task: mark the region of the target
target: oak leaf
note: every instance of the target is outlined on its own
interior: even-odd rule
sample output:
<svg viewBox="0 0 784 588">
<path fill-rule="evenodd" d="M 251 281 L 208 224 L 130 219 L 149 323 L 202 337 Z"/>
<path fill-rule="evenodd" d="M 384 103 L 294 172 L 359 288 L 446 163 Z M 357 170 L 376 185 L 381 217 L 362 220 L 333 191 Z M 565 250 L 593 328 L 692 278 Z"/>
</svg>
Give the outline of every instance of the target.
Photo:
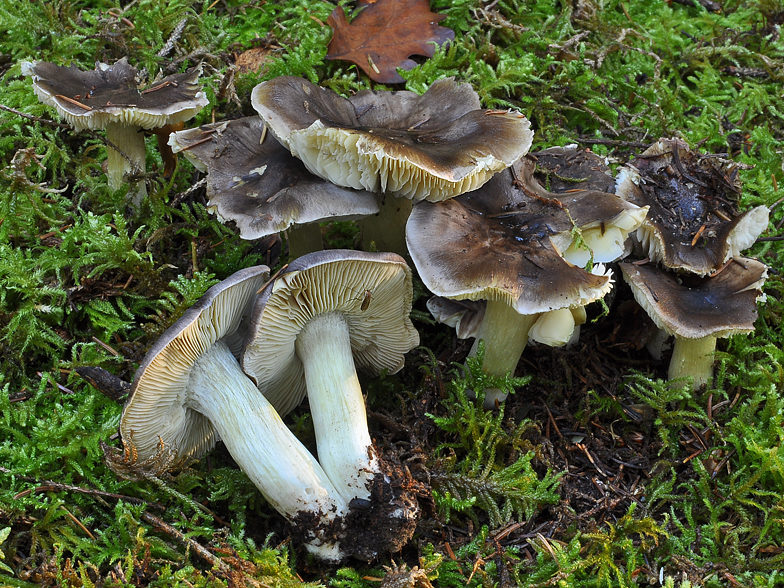
<svg viewBox="0 0 784 588">
<path fill-rule="evenodd" d="M 429 0 L 359 0 L 360 12 L 349 25 L 342 7 L 335 8 L 327 21 L 334 31 L 333 37 L 328 46 L 327 60 L 339 59 L 356 63 L 372 80 L 383 83 L 401 83 L 405 81 L 397 72 L 398 67 L 409 71 L 418 64 L 409 58 L 413 55 L 432 57 L 437 47 L 455 38 L 451 29 L 437 25 L 447 16 L 430 12 Z"/>
</svg>

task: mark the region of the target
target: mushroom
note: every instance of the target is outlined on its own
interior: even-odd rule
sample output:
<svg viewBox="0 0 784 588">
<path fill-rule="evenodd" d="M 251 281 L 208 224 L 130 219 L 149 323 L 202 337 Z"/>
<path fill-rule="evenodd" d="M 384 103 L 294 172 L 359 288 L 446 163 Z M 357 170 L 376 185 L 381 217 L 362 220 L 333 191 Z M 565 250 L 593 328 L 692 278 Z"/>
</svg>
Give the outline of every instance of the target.
<svg viewBox="0 0 784 588">
<path fill-rule="evenodd" d="M 258 115 L 174 133 L 170 137 L 169 142 L 175 152 L 182 152 L 199 170 L 208 172 L 207 193 L 210 206 L 224 219 L 235 221 L 243 239 L 256 239 L 288 229 L 290 258 L 294 258 L 322 248 L 320 228 L 318 222 L 324 220 L 350 220 L 377 213 L 379 209 L 378 196 L 363 190 L 357 191 L 336 186 L 308 172 L 304 165 L 264 130 L 264 123 Z"/>
<path fill-rule="evenodd" d="M 751 246 L 768 225 L 769 209 L 765 206 L 758 206 L 742 213 L 737 212 L 737 195 L 741 192 L 733 179 L 735 170 L 729 167 L 722 170 L 715 166 L 712 158 L 701 157 L 690 151 L 686 143 L 678 139 L 661 139 L 619 171 L 616 193 L 626 200 L 640 206 L 650 206 L 649 214 L 636 233 L 643 255 L 667 268 L 685 271 L 704 276 L 721 268 L 729 259 L 740 256 L 742 251 Z"/>
<path fill-rule="evenodd" d="M 509 169 L 498 174 L 479 190 L 439 203 L 420 202 L 414 208 L 407 224 L 406 235 L 410 254 L 426 287 L 436 295 L 456 299 L 487 300 L 486 313 L 477 337 L 485 341 L 484 370 L 490 374 L 501 375 L 513 373 L 528 340 L 529 330 L 542 313 L 583 306 L 604 296 L 611 288 L 610 277 L 598 263 L 590 273 L 564 259 L 560 251 L 573 251 L 573 229 L 579 227 L 585 240 L 595 244 L 594 261 L 609 261 L 622 254 L 624 236 L 641 222 L 646 212 L 610 194 L 588 191 L 557 195 L 546 192 L 530 177 L 534 164 L 524 158 Z M 485 395 L 486 406 L 490 407 L 503 398 L 496 390 Z"/>
<path fill-rule="evenodd" d="M 686 274 L 679 276 L 650 264 L 620 263 L 624 279 L 630 285 L 635 299 L 659 328 L 676 337 L 668 375 L 670 380 L 688 377 L 692 378 L 695 391 L 710 381 L 717 338 L 752 332 L 757 315 L 757 302 L 765 301 L 761 289 L 767 275 L 767 266 L 753 259 L 743 258 L 732 258 L 725 267 L 711 276 L 702 277 Z"/>
<path fill-rule="evenodd" d="M 411 92 L 363 91 L 347 99 L 300 78 L 283 76 L 260 84 L 252 92 L 252 103 L 277 139 L 303 161 L 310 171 L 340 186 L 386 193 L 379 216 L 362 220 L 363 240 L 367 246 L 373 240 L 379 248 L 405 254 L 404 228 L 412 203 L 404 199 L 439 201 L 478 188 L 495 173 L 507 167 L 529 150 L 533 136 L 529 121 L 517 111 L 481 110 L 478 96 L 468 84 L 459 84 L 450 78 L 437 81 L 421 96 Z"/>
<path fill-rule="evenodd" d="M 520 113 L 513 111 L 480 110 L 479 98 L 468 84 L 458 84 L 451 78 L 436 81 L 422 96 L 406 91 L 397 92 L 363 91 L 347 99 L 298 77 L 283 76 L 260 84 L 253 89 L 252 103 L 277 139 L 303 161 L 312 172 L 338 185 L 377 192 L 387 192 L 416 200 L 439 201 L 478 188 L 495 173 L 507 167 L 528 151 L 532 140 L 529 121 Z"/>
<path fill-rule="evenodd" d="M 369 532 L 357 546 L 367 557 L 389 547 L 389 541 L 399 548 L 414 532 L 417 510 L 415 500 L 393 479 L 394 475 L 378 456 L 369 436 L 362 392 L 355 368 L 377 375 L 383 372 L 396 373 L 404 365 L 404 354 L 419 343 L 418 334 L 408 318 L 412 302 L 411 272 L 403 259 L 392 253 L 368 253 L 345 250 L 329 250 L 308 254 L 294 261 L 259 296 L 252 315 L 250 331 L 242 356 L 243 368 L 282 415 L 296 406 L 307 392 L 314 425 L 320 463 L 345 502 L 358 500 L 368 504 L 368 525 L 384 527 L 387 537 Z"/>
<path fill-rule="evenodd" d="M 220 436 L 233 458 L 275 509 L 300 527 L 308 549 L 322 559 L 339 560 L 344 554 L 338 541 L 350 506 L 336 490 L 319 464 L 283 423 L 279 415 L 242 370 L 237 359 L 247 327 L 248 319 L 256 293 L 269 277 L 266 265 L 243 269 L 214 286 L 153 345 L 136 373 L 130 397 L 123 411 L 120 430 L 128 459 L 116 456 L 108 462 L 117 471 L 131 473 L 151 464 L 160 471 L 176 467 L 200 456 L 212 447 Z"/>
<path fill-rule="evenodd" d="M 75 66 L 65 67 L 46 62 L 23 62 L 22 72 L 33 79 L 33 89 L 41 102 L 56 109 L 59 115 L 77 130 L 90 129 L 105 129 L 110 144 L 107 155 L 109 187 L 114 190 L 120 188 L 127 173 L 144 172 L 146 154 L 143 129 L 152 129 L 189 120 L 209 103 L 204 93 L 196 84 L 201 68 L 195 68 L 183 73 L 169 76 L 140 91 L 136 79 L 138 71 L 124 58 L 112 65 L 97 63 L 95 71 L 82 71 Z M 137 207 L 146 194 L 145 183 L 139 182 L 129 197 Z"/>
</svg>

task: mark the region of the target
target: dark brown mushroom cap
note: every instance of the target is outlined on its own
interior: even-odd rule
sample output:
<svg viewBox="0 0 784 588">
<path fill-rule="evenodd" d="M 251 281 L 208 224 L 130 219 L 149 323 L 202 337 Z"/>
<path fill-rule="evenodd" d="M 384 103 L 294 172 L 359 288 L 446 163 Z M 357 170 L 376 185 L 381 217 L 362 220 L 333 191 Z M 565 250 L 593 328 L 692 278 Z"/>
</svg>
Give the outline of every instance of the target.
<svg viewBox="0 0 784 588">
<path fill-rule="evenodd" d="M 269 267 L 257 266 L 241 270 L 212 287 L 163 334 L 150 349 L 136 373 L 129 400 L 124 408 L 120 426 L 123 438 L 132 441 L 140 461 L 154 456 L 161 442 L 167 447 L 177 450 L 177 464 L 199 456 L 211 448 L 216 440 L 216 431 L 208 418 L 187 405 L 190 370 L 198 359 L 218 340 L 225 341 L 234 356 L 239 357 L 245 330 L 257 291 L 269 277 Z"/>
<path fill-rule="evenodd" d="M 437 80 L 422 97 L 410 92 L 363 91 L 347 99 L 300 78 L 284 76 L 259 84 L 252 93 L 253 105 L 278 139 L 304 161 L 311 171 L 340 185 L 379 191 L 389 190 L 396 194 L 416 199 L 441 200 L 478 187 L 492 174 L 511 164 L 529 149 L 532 138 L 529 121 L 517 112 L 479 110 L 478 95 L 466 84 L 458 84 L 451 79 Z M 348 157 L 357 160 L 351 171 L 336 168 L 341 159 L 335 146 L 348 153 Z M 323 153 L 324 142 L 329 142 L 329 153 Z"/>
<path fill-rule="evenodd" d="M 734 175 L 717 167 L 708 159 L 691 152 L 683 141 L 675 139 L 661 139 L 628 165 L 619 173 L 617 193 L 626 200 L 640 206 L 651 206 L 644 225 L 638 231 L 638 238 L 643 247 L 644 255 L 668 268 L 683 270 L 702 275 L 718 270 L 729 258 L 739 256 L 742 250 L 748 248 L 767 227 L 769 211 L 764 205 L 739 214 L 736 207 L 739 190 L 735 182 L 729 178 Z"/>
<path fill-rule="evenodd" d="M 84 71 L 75 66 L 66 67 L 46 62 L 28 62 L 23 65 L 23 74 L 33 77 L 35 93 L 43 103 L 55 107 L 60 115 L 78 130 L 105 128 L 107 123 L 115 122 L 149 129 L 188 120 L 209 103 L 205 94 L 197 84 L 200 68 L 193 68 L 184 73 L 172 75 L 151 84 L 147 89 L 139 90 L 136 78 L 138 71 L 124 58 L 110 66 L 99 62 L 95 70 Z"/>
<path fill-rule="evenodd" d="M 266 136 L 262 144 L 264 121 L 255 116 L 173 133 L 169 141 L 176 152 L 180 151 L 201 170 L 208 172 L 207 185 L 208 204 L 224 219 L 235 221 L 243 239 L 256 239 L 285 230 L 295 224 L 303 224 L 327 220 L 351 220 L 379 212 L 378 196 L 366 191 L 357 191 L 338 187 L 310 173 L 301 162 L 271 136 Z"/>
<path fill-rule="evenodd" d="M 612 194 L 589 190 L 580 190 L 564 194 L 557 194 L 546 191 L 533 177 L 536 162 L 527 158 L 521 158 L 508 169 L 497 174 L 481 188 L 458 197 L 464 207 L 485 218 L 499 235 L 505 232 L 517 243 L 530 242 L 535 235 L 542 239 L 546 237 L 551 241 L 556 253 L 563 253 L 573 241 L 571 232 L 574 225 L 586 229 L 592 228 L 603 233 L 617 219 L 624 218 L 624 222 L 632 222 L 632 225 L 624 227 L 625 232 L 638 225 L 640 221 L 625 217 L 643 216 L 644 212 Z M 407 240 L 422 242 L 410 220 L 407 229 Z M 424 223 L 424 212 L 420 210 L 417 217 Z"/>
<path fill-rule="evenodd" d="M 678 276 L 652 264 L 635 265 L 629 262 L 620 263 L 625 281 L 630 284 L 635 298 L 659 328 L 671 335 L 692 339 L 701 339 L 708 336 L 727 337 L 736 334 L 753 332 L 757 316 L 757 302 L 762 295 L 761 289 L 767 274 L 767 266 L 753 259 L 741 258 L 735 259 L 713 277 L 699 277 L 691 275 Z"/>
<path fill-rule="evenodd" d="M 611 287 L 609 276 L 592 274 L 565 261 L 550 240 L 556 234 L 572 228 L 564 209 L 528 196 L 514 185 L 512 171 L 504 171 L 495 176 L 479 190 L 439 203 L 421 202 L 415 205 L 406 227 L 406 238 L 411 256 L 425 285 L 436 295 L 459 299 L 504 300 L 522 314 L 528 315 L 560 308 L 584 305 L 603 296 Z M 614 217 L 623 208 L 614 203 L 610 208 Z M 578 200 L 573 203 L 576 209 L 583 205 Z"/>
<path fill-rule="evenodd" d="M 611 174 L 606 158 L 598 155 L 587 149 L 581 149 L 574 145 L 562 147 L 552 147 L 541 151 L 528 153 L 528 157 L 535 160 L 537 165 L 536 179 L 551 192 L 560 193 L 576 189 L 593 190 L 609 193 L 615 193 L 615 180 Z"/>
</svg>

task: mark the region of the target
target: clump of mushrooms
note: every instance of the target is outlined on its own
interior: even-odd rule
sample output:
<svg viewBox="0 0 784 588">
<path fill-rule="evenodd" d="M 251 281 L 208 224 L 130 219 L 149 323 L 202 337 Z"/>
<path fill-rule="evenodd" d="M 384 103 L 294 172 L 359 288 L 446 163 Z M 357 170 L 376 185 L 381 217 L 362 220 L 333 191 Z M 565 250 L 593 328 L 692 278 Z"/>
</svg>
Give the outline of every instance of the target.
<svg viewBox="0 0 784 588">
<path fill-rule="evenodd" d="M 136 374 L 130 397 L 123 411 L 120 427 L 125 452 L 107 451 L 107 463 L 122 476 L 138 477 L 146 472 L 158 473 L 184 464 L 206 453 L 220 437 L 233 457 L 273 507 L 290 520 L 309 551 L 324 560 L 338 561 L 350 555 L 371 558 L 384 549 L 398 550 L 412 535 L 418 512 L 415 498 L 394 485 L 392 469 L 377 467 L 374 474 L 366 477 L 362 469 L 372 453 L 369 435 L 358 441 L 365 444 L 354 448 L 355 435 L 343 440 L 319 441 L 319 456 L 327 464 L 348 460 L 355 470 L 341 473 L 353 478 L 354 486 L 330 470 L 330 475 L 284 425 L 278 412 L 243 371 L 239 360 L 257 318 L 251 319 L 259 291 L 273 293 L 301 272 L 287 274 L 263 289 L 270 275 L 265 265 L 242 270 L 213 287 L 166 332 L 150 350 Z M 379 301 L 391 296 L 396 310 L 410 309 L 411 289 L 408 267 L 392 260 L 395 270 L 383 269 L 380 274 L 398 273 L 394 287 L 377 285 Z M 343 431 L 342 418 L 355 417 L 365 419 L 361 390 L 348 414 L 314 405 L 315 422 L 328 418 L 332 428 Z M 408 335 L 395 354 L 377 369 L 399 369 L 402 365 L 402 353 L 419 341 L 415 331 L 404 323 L 403 330 Z M 387 525 L 388 533 L 366 527 L 368 512 L 377 515 L 374 523 Z M 315 357 L 320 369 L 332 370 L 330 357 Z M 391 261 L 384 255 L 365 254 L 367 263 Z M 361 466 L 354 463 L 357 452 L 366 456 Z M 378 329 L 385 333 L 391 320 L 386 318 Z M 312 291 L 327 295 L 328 291 L 313 284 Z M 308 294 L 301 290 L 294 302 L 305 300 Z M 330 454 L 342 451 L 351 457 Z"/>
<path fill-rule="evenodd" d="M 252 103 L 275 137 L 306 165 L 311 172 L 337 185 L 386 194 L 377 221 L 363 220 L 363 240 L 375 242 L 378 248 L 405 254 L 404 225 L 411 208 L 411 200 L 441 201 L 477 188 L 497 172 L 508 167 L 529 150 L 533 134 L 528 120 L 517 111 L 481 110 L 477 93 L 467 84 L 458 84 L 452 78 L 435 81 L 422 96 L 413 92 L 363 91 L 347 99 L 300 78 L 283 76 L 260 84 L 252 91 Z"/>
<path fill-rule="evenodd" d="M 546 191 L 531 177 L 535 163 L 524 158 L 497 175 L 480 189 L 440 203 L 419 202 L 414 208 L 408 222 L 406 234 L 410 254 L 425 285 L 436 295 L 456 299 L 487 300 L 487 307 L 476 337 L 485 341 L 484 369 L 487 373 L 502 375 L 513 373 L 528 340 L 530 330 L 541 318 L 546 324 L 538 327 L 540 340 L 567 342 L 577 321 L 572 311 L 604 296 L 611 287 L 610 276 L 598 262 L 612 261 L 624 255 L 626 234 L 638 227 L 647 210 L 630 204 L 611 194 L 587 190 L 555 195 Z M 574 228 L 579 228 L 584 242 L 590 244 L 596 265 L 592 274 L 569 260 L 584 264 L 585 254 L 574 243 Z M 498 391 L 486 391 L 485 406 L 491 407 L 504 398 Z"/>
<path fill-rule="evenodd" d="M 649 215 L 636 233 L 639 254 L 645 258 L 634 263 L 621 265 L 625 281 L 629 284 L 637 301 L 661 330 L 676 337 L 668 375 L 670 379 L 692 377 L 694 390 L 710 381 L 717 337 L 752 332 L 757 302 L 763 300 L 761 288 L 766 276 L 766 265 L 740 257 L 742 251 L 751 246 L 768 225 L 769 209 L 762 205 L 740 213 L 737 208 L 739 188 L 735 179 L 737 168 L 732 164 L 716 165 L 714 159 L 694 153 L 680 139 L 661 139 L 621 169 L 617 181 L 617 193 L 628 201 L 651 207 Z"/>
</svg>

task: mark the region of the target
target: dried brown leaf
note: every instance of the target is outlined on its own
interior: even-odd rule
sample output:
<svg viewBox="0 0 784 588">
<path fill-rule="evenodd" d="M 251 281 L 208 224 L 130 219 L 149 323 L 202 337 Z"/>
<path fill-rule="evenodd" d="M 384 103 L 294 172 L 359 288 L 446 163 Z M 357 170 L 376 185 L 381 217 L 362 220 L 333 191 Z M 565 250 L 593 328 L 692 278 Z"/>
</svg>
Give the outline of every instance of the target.
<svg viewBox="0 0 784 588">
<path fill-rule="evenodd" d="M 455 38 L 451 29 L 437 25 L 447 16 L 430 12 L 429 0 L 360 0 L 359 5 L 361 12 L 349 25 L 342 7 L 335 8 L 327 21 L 335 33 L 328 47 L 327 59 L 334 60 L 338 59 L 353 62 L 375 81 L 383 83 L 401 83 L 405 81 L 397 72 L 397 68 L 409 70 L 415 67 L 418 63 L 408 58 L 413 55 L 432 57 L 437 47 Z"/>
</svg>

